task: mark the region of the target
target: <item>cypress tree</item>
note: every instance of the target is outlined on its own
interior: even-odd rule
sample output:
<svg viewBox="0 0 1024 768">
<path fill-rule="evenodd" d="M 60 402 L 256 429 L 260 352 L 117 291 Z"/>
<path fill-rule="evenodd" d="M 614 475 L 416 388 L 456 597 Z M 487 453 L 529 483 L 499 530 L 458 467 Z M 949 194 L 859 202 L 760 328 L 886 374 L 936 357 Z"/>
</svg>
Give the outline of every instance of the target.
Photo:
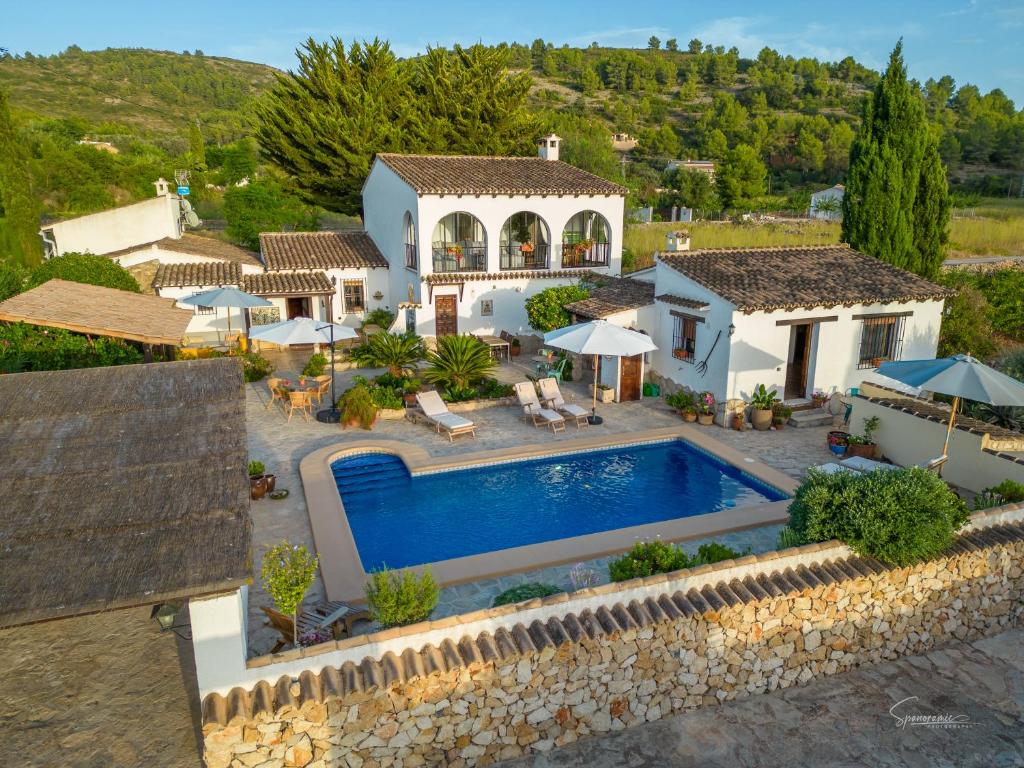
<svg viewBox="0 0 1024 768">
<path fill-rule="evenodd" d="M 37 264 L 42 260 L 42 244 L 39 232 L 41 208 L 32 191 L 33 187 L 24 143 L 19 140 L 8 105 L 6 90 L 0 89 L 0 195 L 5 223 L 9 236 L 1 239 L 12 244 L 11 253 L 0 253 L 0 258 L 12 258 L 30 266 Z"/>
<path fill-rule="evenodd" d="M 892 53 L 888 68 L 865 107 L 862 124 L 851 147 L 849 172 L 843 203 L 842 238 L 851 246 L 901 268 L 926 276 L 936 275 L 944 257 L 950 204 L 944 169 L 938 154 L 937 142 L 928 126 L 921 97 L 908 84 L 900 40 Z"/>
</svg>

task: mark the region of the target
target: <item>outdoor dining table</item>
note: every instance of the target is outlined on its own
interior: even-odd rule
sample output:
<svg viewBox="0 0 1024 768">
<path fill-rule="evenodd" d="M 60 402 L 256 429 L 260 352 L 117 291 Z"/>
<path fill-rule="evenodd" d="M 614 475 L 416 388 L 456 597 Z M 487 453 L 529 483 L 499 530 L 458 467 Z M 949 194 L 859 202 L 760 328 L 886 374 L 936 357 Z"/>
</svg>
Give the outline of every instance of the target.
<svg viewBox="0 0 1024 768">
<path fill-rule="evenodd" d="M 506 361 L 510 361 L 510 342 L 496 336 L 486 335 L 478 337 L 481 341 L 489 346 L 493 350 L 498 350 L 500 354 L 504 354 Z"/>
</svg>

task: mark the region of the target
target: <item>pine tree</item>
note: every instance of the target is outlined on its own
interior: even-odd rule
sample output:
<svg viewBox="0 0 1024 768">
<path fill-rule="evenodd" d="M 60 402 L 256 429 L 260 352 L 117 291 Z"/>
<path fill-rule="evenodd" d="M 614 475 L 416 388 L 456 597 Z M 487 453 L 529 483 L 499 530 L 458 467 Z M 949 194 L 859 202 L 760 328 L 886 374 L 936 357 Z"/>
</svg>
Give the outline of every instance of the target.
<svg viewBox="0 0 1024 768">
<path fill-rule="evenodd" d="M 950 206 L 948 189 L 935 138 L 929 130 L 921 97 L 908 83 L 900 41 L 891 55 L 888 68 L 865 107 L 862 125 L 850 149 L 850 164 L 843 206 L 842 239 L 853 247 L 894 265 L 925 276 L 935 276 L 944 257 Z"/>
<path fill-rule="evenodd" d="M 39 230 L 41 207 L 34 194 L 24 142 L 19 139 L 10 113 L 6 91 L 0 88 L 0 202 L 2 206 L 4 225 L 10 235 L 2 239 L 13 244 L 12 253 L 0 253 L 0 259 L 9 257 L 30 266 L 38 264 L 42 259 L 42 245 Z"/>
</svg>

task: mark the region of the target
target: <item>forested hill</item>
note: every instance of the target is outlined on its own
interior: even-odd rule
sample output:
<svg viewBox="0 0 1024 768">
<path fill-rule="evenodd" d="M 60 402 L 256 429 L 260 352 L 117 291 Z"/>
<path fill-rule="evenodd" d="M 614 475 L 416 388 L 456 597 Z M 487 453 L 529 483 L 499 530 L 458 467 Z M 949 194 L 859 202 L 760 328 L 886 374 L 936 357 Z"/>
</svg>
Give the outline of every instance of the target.
<svg viewBox="0 0 1024 768">
<path fill-rule="evenodd" d="M 197 118 L 202 122 L 206 140 L 221 144 L 249 134 L 248 109 L 251 100 L 272 85 L 275 71 L 266 65 L 204 55 L 201 51 L 177 53 L 137 49 L 111 49 L 87 52 L 73 46 L 58 55 L 44 57 L 28 54 L 0 58 L 0 87 L 8 89 L 13 108 L 44 118 L 74 119 L 80 121 L 84 130 L 107 135 L 133 134 L 149 139 L 177 139 L 183 149 L 187 144 L 189 122 Z"/>
</svg>

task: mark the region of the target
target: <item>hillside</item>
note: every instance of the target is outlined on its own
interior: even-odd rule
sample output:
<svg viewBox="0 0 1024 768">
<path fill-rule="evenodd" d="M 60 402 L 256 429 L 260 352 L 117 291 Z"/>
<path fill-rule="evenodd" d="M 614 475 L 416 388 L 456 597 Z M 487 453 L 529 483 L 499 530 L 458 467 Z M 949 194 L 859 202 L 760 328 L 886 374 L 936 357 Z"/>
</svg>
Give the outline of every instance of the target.
<svg viewBox="0 0 1024 768">
<path fill-rule="evenodd" d="M 73 46 L 61 54 L 47 57 L 26 56 L 0 58 L 0 86 L 9 89 L 12 107 L 38 117 L 83 120 L 92 133 L 104 135 L 134 135 L 149 139 L 177 139 L 184 147 L 190 119 L 200 118 L 207 141 L 227 142 L 248 134 L 247 115 L 249 102 L 273 84 L 275 70 L 265 65 L 193 53 L 179 53 L 134 49 L 110 49 L 86 52 Z"/>
</svg>

